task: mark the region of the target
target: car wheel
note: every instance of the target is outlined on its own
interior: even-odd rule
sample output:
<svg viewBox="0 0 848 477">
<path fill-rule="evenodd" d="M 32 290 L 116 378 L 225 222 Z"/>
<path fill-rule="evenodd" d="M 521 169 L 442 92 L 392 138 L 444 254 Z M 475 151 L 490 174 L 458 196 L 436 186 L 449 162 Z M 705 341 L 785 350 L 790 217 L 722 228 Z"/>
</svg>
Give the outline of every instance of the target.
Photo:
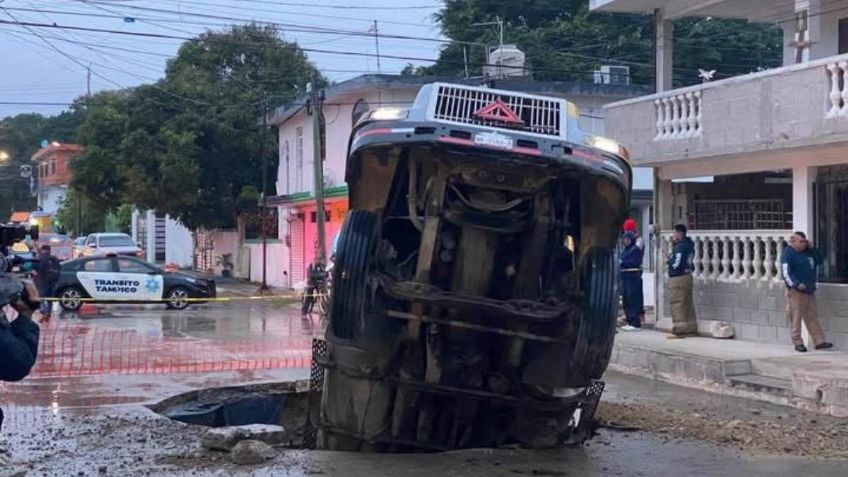
<svg viewBox="0 0 848 477">
<path fill-rule="evenodd" d="M 188 290 L 182 287 L 174 287 L 167 293 L 167 308 L 172 309 L 181 310 L 186 309 L 189 305 L 189 295 Z"/>
<path fill-rule="evenodd" d="M 67 311 L 78 311 L 81 307 L 83 303 L 83 294 L 81 290 L 74 286 L 70 286 L 63 289 L 59 292 L 58 297 L 61 308 Z"/>
</svg>

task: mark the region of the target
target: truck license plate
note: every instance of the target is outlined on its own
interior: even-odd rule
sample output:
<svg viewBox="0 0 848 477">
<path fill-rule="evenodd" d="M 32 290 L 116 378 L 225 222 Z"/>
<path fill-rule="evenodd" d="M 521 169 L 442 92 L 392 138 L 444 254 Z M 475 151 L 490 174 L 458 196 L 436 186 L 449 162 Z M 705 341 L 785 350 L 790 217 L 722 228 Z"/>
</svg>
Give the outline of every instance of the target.
<svg viewBox="0 0 848 477">
<path fill-rule="evenodd" d="M 507 136 L 494 132 L 486 132 L 484 133 L 479 133 L 475 134 L 474 139 L 475 144 L 504 149 L 511 149 L 514 145 L 514 140 Z"/>
</svg>

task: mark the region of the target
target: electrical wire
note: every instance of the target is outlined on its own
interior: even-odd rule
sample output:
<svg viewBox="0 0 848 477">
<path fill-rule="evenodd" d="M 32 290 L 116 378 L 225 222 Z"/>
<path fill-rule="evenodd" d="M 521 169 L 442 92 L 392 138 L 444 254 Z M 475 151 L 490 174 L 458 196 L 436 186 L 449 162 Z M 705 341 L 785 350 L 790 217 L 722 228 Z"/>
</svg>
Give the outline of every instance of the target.
<svg viewBox="0 0 848 477">
<path fill-rule="evenodd" d="M 16 26 L 48 28 L 77 31 L 83 31 L 117 35 L 151 38 L 161 38 L 188 41 L 195 41 L 199 39 L 159 33 L 141 32 L 133 32 L 116 30 L 69 25 L 49 24 L 34 22 L 0 20 L 0 25 L 4 24 Z M 345 50 L 335 50 L 312 48 L 298 48 L 301 52 L 310 53 L 371 58 L 379 55 L 369 53 Z M 435 63 L 441 61 L 446 64 L 464 65 L 466 62 L 435 59 L 431 58 L 384 54 L 380 54 L 381 58 Z M 533 67 L 528 69 L 538 72 L 593 74 L 595 71 L 590 71 L 559 68 Z M 267 46 L 263 44 L 229 40 L 208 36 L 200 39 L 225 44 L 245 46 L 262 47 Z M 483 62 L 468 62 L 468 66 L 481 66 L 500 67 L 501 65 Z M 649 77 L 646 75 L 631 75 L 631 77 Z"/>
</svg>

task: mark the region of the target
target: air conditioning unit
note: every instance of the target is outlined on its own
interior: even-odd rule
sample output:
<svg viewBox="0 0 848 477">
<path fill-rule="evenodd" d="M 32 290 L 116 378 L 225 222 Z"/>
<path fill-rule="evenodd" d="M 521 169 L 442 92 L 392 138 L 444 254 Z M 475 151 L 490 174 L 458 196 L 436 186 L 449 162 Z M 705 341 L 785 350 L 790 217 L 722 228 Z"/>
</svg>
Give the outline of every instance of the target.
<svg viewBox="0 0 848 477">
<path fill-rule="evenodd" d="M 594 84 L 609 84 L 626 85 L 630 84 L 630 80 L 629 67 L 625 66 L 604 65 L 594 72 Z"/>
</svg>

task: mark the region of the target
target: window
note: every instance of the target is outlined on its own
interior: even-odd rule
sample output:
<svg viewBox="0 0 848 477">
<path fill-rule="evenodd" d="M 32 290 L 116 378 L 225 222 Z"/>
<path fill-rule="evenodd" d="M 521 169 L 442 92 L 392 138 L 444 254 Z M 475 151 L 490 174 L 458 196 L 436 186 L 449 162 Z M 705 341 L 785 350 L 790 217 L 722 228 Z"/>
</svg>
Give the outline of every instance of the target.
<svg viewBox="0 0 848 477">
<path fill-rule="evenodd" d="M 96 245 L 96 238 L 94 237 L 88 237 L 86 240 L 85 245 L 88 246 L 92 246 Z"/>
<path fill-rule="evenodd" d="M 50 166 L 51 170 L 50 174 L 53 175 L 57 174 L 56 173 L 56 163 L 55 158 L 53 161 L 52 159 Z"/>
<path fill-rule="evenodd" d="M 298 127 L 296 130 L 296 145 L 295 170 L 296 176 L 294 185 L 297 192 L 303 192 L 303 172 L 304 150 L 303 127 Z"/>
<path fill-rule="evenodd" d="M 136 260 L 125 258 L 119 258 L 117 261 L 119 271 L 125 273 L 136 273 L 145 274 L 153 272 L 157 272 L 155 268 L 143 262 Z"/>
<path fill-rule="evenodd" d="M 136 245 L 132 238 L 126 235 L 107 235 L 99 237 L 99 247 L 135 247 Z"/>
<path fill-rule="evenodd" d="M 840 55 L 843 54 L 848 53 L 848 18 L 841 18 L 838 22 L 838 52 Z"/>
<path fill-rule="evenodd" d="M 821 281 L 837 283 L 848 283 L 848 166 L 820 167 L 814 187 L 814 219 L 817 224 L 813 242 L 822 254 L 823 266 L 819 267 L 819 277 Z"/>
<path fill-rule="evenodd" d="M 311 212 L 310 218 L 310 222 L 312 223 L 316 223 L 317 221 L 317 212 Z M 325 222 L 330 222 L 331 218 L 330 220 L 331 215 L 329 210 L 325 210 Z"/>
<path fill-rule="evenodd" d="M 84 262 L 83 269 L 84 271 L 93 272 L 111 272 L 113 271 L 111 258 L 101 258 L 99 259 L 95 259 Z"/>
</svg>

